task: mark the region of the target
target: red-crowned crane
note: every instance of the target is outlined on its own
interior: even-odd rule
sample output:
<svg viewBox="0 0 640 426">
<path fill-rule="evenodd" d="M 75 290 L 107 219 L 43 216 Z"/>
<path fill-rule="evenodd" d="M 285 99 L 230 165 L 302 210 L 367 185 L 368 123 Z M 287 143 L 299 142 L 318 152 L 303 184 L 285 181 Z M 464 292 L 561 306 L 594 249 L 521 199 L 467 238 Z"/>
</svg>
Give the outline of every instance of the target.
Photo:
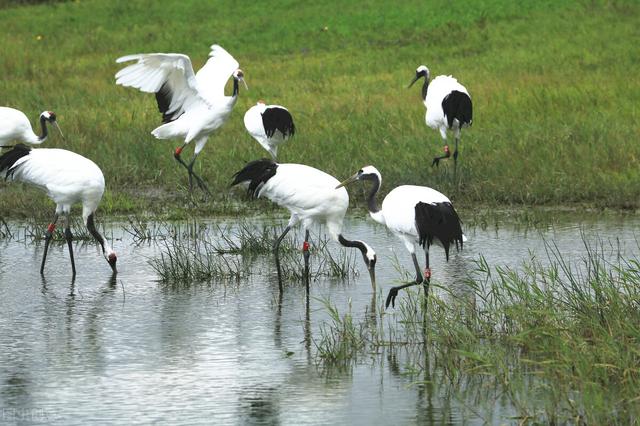
<svg viewBox="0 0 640 426">
<path fill-rule="evenodd" d="M 409 85 L 410 88 L 418 79 L 424 77 L 424 83 L 422 89 L 422 97 L 426 110 L 425 120 L 427 125 L 434 130 L 438 130 L 445 144 L 443 156 L 434 157 L 432 164 L 437 166 L 441 159 L 450 157 L 450 152 L 447 143 L 447 130 L 453 131 L 455 138 L 455 149 L 453 154 L 454 162 L 454 175 L 457 167 L 458 147 L 461 129 L 472 125 L 472 101 L 467 89 L 457 81 L 454 77 L 441 75 L 430 81 L 430 71 L 424 64 L 416 69 L 415 77 Z"/>
<path fill-rule="evenodd" d="M 18 144 L 0 156 L 0 177 L 29 184 L 45 190 L 47 194 L 56 204 L 56 208 L 54 216 L 46 231 L 44 253 L 39 273 L 43 274 L 49 245 L 59 216 L 64 216 L 65 239 L 68 245 L 73 275 L 76 275 L 69 218 L 71 206 L 78 202 L 82 203 L 82 215 L 84 223 L 91 234 L 101 246 L 103 255 L 115 274 L 117 258 L 116 254 L 96 228 L 94 221 L 94 214 L 101 200 L 105 186 L 104 177 L 99 167 L 92 161 L 80 155 L 70 151 L 61 149 L 32 149 L 22 144 Z"/>
<path fill-rule="evenodd" d="M 8 107 L 0 107 L 0 147 L 5 147 L 12 146 L 15 141 L 33 145 L 42 143 L 47 139 L 48 135 L 47 123 L 53 124 L 64 138 L 56 119 L 56 114 L 52 111 L 43 111 L 40 115 L 41 134 L 37 135 L 33 130 L 31 125 L 26 115 L 22 112 L 16 109 Z"/>
<path fill-rule="evenodd" d="M 301 222 L 305 232 L 305 240 L 303 246 L 305 265 L 305 277 L 308 277 L 309 237 L 309 229 L 314 223 L 325 224 L 330 237 L 343 246 L 359 249 L 369 272 L 372 286 L 375 291 L 375 266 L 377 258 L 373 249 L 363 241 L 354 241 L 346 239 L 341 232 L 344 218 L 349 204 L 349 197 L 345 188 L 337 189 L 339 181 L 329 174 L 310 166 L 298 164 L 280 164 L 267 158 L 250 162 L 234 175 L 232 186 L 242 183 L 248 183 L 248 193 L 255 197 L 265 197 L 290 211 L 291 215 L 287 226 L 275 242 L 274 251 L 280 287 L 282 288 L 279 255 L 278 250 L 282 240 L 292 227 Z"/>
<path fill-rule="evenodd" d="M 378 208 L 376 197 L 381 185 L 381 174 L 374 166 L 366 166 L 337 186 L 342 187 L 358 180 L 371 181 L 373 185 L 367 199 L 370 216 L 377 222 L 385 226 L 402 241 L 412 257 L 416 273 L 416 281 L 391 288 L 386 301 L 386 308 L 390 303 L 394 305 L 398 290 L 424 282 L 426 297 L 428 293 L 428 289 L 431 273 L 429 258 L 429 248 L 434 243 L 443 247 L 448 261 L 450 244 L 455 243 L 456 248 L 462 248 L 463 243 L 466 239 L 462 232 L 460 219 L 450 200 L 443 194 L 429 187 L 409 185 L 403 185 L 392 189 L 383 200 L 382 209 Z M 426 266 L 424 277 L 421 272 L 415 252 L 415 243 L 419 244 L 425 250 Z"/>
<path fill-rule="evenodd" d="M 285 107 L 278 105 L 267 105 L 261 100 L 247 111 L 244 116 L 244 123 L 246 128 L 249 133 L 264 149 L 268 151 L 275 161 L 277 158 L 277 152 L 278 146 L 295 134 L 295 127 L 292 116 Z"/>
<path fill-rule="evenodd" d="M 128 87 L 133 87 L 148 93 L 155 93 L 158 109 L 162 114 L 163 124 L 152 131 L 152 135 L 159 139 L 183 138 L 185 142 L 174 150 L 174 158 L 187 169 L 189 176 L 189 186 L 192 191 L 194 178 L 201 189 L 208 193 L 208 189 L 201 177 L 194 173 L 193 166 L 197 157 L 207 142 L 209 135 L 222 126 L 227 120 L 237 100 L 240 80 L 245 84 L 243 71 L 239 68 L 239 64 L 228 52 L 218 45 L 212 45 L 207 63 L 195 74 L 189 57 L 183 54 L 171 53 L 134 54 L 118 58 L 117 63 L 132 61 L 138 61 L 122 69 L 115 74 L 116 84 Z M 195 140 L 194 155 L 188 164 L 181 159 L 180 155 L 186 145 Z M 225 96 L 224 89 L 229 77 L 233 77 L 234 82 L 232 96 Z"/>
</svg>

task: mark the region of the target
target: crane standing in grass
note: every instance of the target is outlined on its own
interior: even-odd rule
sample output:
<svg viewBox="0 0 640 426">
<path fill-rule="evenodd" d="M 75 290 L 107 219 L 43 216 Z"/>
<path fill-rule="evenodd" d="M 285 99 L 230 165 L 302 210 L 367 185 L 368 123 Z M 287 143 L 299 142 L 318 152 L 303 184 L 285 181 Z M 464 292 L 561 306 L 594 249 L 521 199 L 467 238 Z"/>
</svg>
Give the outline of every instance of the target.
<svg viewBox="0 0 640 426">
<path fill-rule="evenodd" d="M 193 178 L 204 192 L 209 192 L 205 183 L 193 170 L 195 160 L 207 142 L 209 135 L 219 128 L 227 121 L 238 97 L 240 80 L 244 83 L 244 74 L 236 60 L 219 45 L 211 45 L 210 60 L 195 74 L 190 58 L 184 54 L 170 53 L 135 54 L 117 58 L 116 63 L 138 61 L 122 69 L 116 75 L 116 84 L 136 88 L 144 92 L 155 93 L 158 108 L 163 118 L 163 124 L 152 131 L 152 135 L 159 139 L 184 138 L 184 143 L 174 151 L 174 158 L 187 169 L 189 176 L 189 188 L 193 190 Z M 194 155 L 188 165 L 179 157 L 184 149 L 191 141 L 195 141 Z M 233 77 L 234 82 L 232 96 L 225 96 L 224 89 L 229 77 Z"/>
<path fill-rule="evenodd" d="M 439 131 L 442 138 L 445 143 L 444 155 L 434 157 L 432 164 L 438 166 L 440 159 L 449 158 L 451 154 L 447 143 L 447 130 L 453 131 L 455 139 L 455 149 L 453 154 L 454 162 L 454 175 L 457 167 L 458 147 L 461 129 L 472 125 L 472 103 L 471 98 L 465 87 L 451 76 L 439 75 L 430 82 L 430 71 L 426 66 L 422 65 L 416 69 L 415 77 L 409 85 L 410 88 L 419 78 L 424 78 L 424 83 L 422 89 L 422 98 L 427 111 L 425 116 L 426 124 L 431 128 Z"/>
<path fill-rule="evenodd" d="M 369 272 L 372 286 L 375 291 L 375 266 L 377 258 L 373 249 L 363 241 L 351 240 L 346 239 L 341 232 L 344 218 L 349 204 L 349 198 L 346 190 L 336 188 L 340 181 L 325 172 L 309 166 L 298 164 L 280 164 L 268 159 L 263 159 L 250 162 L 234 175 L 232 186 L 242 183 L 248 184 L 248 193 L 255 197 L 265 197 L 290 211 L 291 215 L 287 226 L 274 244 L 274 251 L 280 287 L 282 289 L 279 255 L 279 247 L 282 240 L 291 229 L 301 222 L 305 231 L 305 240 L 303 246 L 305 265 L 305 275 L 308 286 L 309 256 L 309 229 L 314 223 L 325 224 L 330 237 L 342 245 L 359 249 Z"/>
<path fill-rule="evenodd" d="M 116 254 L 95 227 L 94 214 L 101 200 L 105 187 L 104 177 L 99 167 L 92 161 L 76 153 L 61 149 L 32 149 L 22 144 L 18 144 L 0 156 L 0 177 L 26 183 L 45 190 L 47 194 L 56 204 L 55 216 L 46 231 L 44 253 L 39 273 L 43 274 L 49 245 L 58 219 L 61 214 L 64 218 L 65 238 L 67 242 L 70 256 L 73 276 L 76 275 L 72 244 L 73 236 L 71 232 L 69 218 L 71 206 L 78 202 L 82 203 L 83 210 L 82 215 L 84 223 L 91 234 L 101 246 L 103 255 L 115 274 L 117 258 Z"/>
<path fill-rule="evenodd" d="M 416 278 L 414 282 L 391 288 L 386 301 L 386 307 L 394 303 L 399 290 L 411 286 L 424 283 L 425 289 L 425 298 L 427 297 L 431 272 L 429 258 L 429 247 L 434 243 L 443 247 L 448 261 L 450 244 L 455 243 L 456 248 L 462 248 L 465 238 L 462 232 L 460 219 L 449 199 L 441 193 L 429 187 L 409 185 L 404 185 L 394 188 L 383 200 L 382 209 L 378 208 L 376 197 L 381 185 L 381 174 L 374 166 L 365 166 L 355 174 L 338 185 L 342 187 L 359 180 L 371 181 L 373 186 L 367 200 L 370 216 L 377 222 L 384 225 L 402 241 L 412 257 L 416 273 Z M 426 260 L 426 269 L 423 277 L 415 252 L 415 242 L 424 248 Z"/>
<path fill-rule="evenodd" d="M 264 149 L 268 151 L 275 161 L 277 158 L 277 150 L 279 145 L 283 143 L 295 134 L 295 127 L 292 116 L 285 107 L 278 105 L 266 105 L 261 99 L 257 104 L 250 108 L 244 115 L 244 123 L 246 128 L 249 133 Z"/>
<path fill-rule="evenodd" d="M 43 111 L 40 115 L 41 134 L 37 135 L 33 130 L 27 116 L 22 112 L 16 109 L 8 107 L 0 107 L 0 147 L 9 147 L 15 141 L 33 145 L 42 143 L 47 139 L 48 135 L 47 123 L 53 124 L 64 138 L 58 125 L 56 114 L 52 111 Z"/>
</svg>

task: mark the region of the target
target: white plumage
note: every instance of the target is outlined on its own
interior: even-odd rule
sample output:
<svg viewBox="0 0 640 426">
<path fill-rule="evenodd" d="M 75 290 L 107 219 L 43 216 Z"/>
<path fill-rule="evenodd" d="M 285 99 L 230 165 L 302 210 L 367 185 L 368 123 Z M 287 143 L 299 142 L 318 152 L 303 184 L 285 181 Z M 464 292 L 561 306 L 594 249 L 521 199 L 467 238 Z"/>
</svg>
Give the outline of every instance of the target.
<svg viewBox="0 0 640 426">
<path fill-rule="evenodd" d="M 440 160 L 450 156 L 449 148 L 446 144 L 448 130 L 453 131 L 455 136 L 454 167 L 457 163 L 458 151 L 458 144 L 460 137 L 460 129 L 472 125 L 472 101 L 467 89 L 453 77 L 441 75 L 430 81 L 430 71 L 426 66 L 422 65 L 416 69 L 416 74 L 409 86 L 410 88 L 419 78 L 424 78 L 424 83 L 422 89 L 422 97 L 426 110 L 425 119 L 427 126 L 439 132 L 445 144 L 445 155 L 434 157 L 432 165 L 438 165 Z"/>
<path fill-rule="evenodd" d="M 426 277 L 426 291 L 431 274 L 429 263 L 429 247 L 434 243 L 444 248 L 446 256 L 448 261 L 450 243 L 455 243 L 456 247 L 460 248 L 466 239 L 462 232 L 460 219 L 451 202 L 445 195 L 429 187 L 410 185 L 403 185 L 392 189 L 383 200 L 381 209 L 377 207 L 376 197 L 381 185 L 381 174 L 374 166 L 366 166 L 338 186 L 342 187 L 358 180 L 372 181 L 373 186 L 367 200 L 370 216 L 377 222 L 385 226 L 401 240 L 411 255 L 416 272 L 416 280 L 412 283 L 392 288 L 387 298 L 386 306 L 394 302 L 398 291 L 408 286 L 422 283 Z M 415 253 L 416 243 L 424 248 L 426 260 L 425 278 L 421 272 Z"/>
<path fill-rule="evenodd" d="M 44 255 L 42 260 L 41 273 L 43 272 L 48 246 L 59 215 L 64 216 L 65 234 L 69 248 L 73 272 L 75 276 L 75 267 L 71 242 L 72 238 L 70 230 L 69 217 L 72 205 L 78 203 L 82 204 L 82 213 L 83 221 L 89 231 L 100 244 L 105 258 L 115 273 L 117 257 L 115 253 L 95 228 L 94 219 L 94 214 L 101 200 L 105 187 L 104 177 L 99 167 L 92 161 L 80 155 L 70 151 L 61 149 L 31 149 L 20 144 L 0 156 L 0 176 L 9 180 L 21 182 L 41 188 L 56 204 L 54 219 L 47 230 Z"/>
<path fill-rule="evenodd" d="M 186 55 L 174 53 L 160 53 L 128 55 L 117 59 L 117 63 L 132 61 L 138 61 L 122 69 L 116 75 L 116 84 L 136 88 L 144 92 L 155 93 L 159 110 L 163 116 L 163 124 L 151 132 L 157 139 L 166 139 L 179 138 L 184 139 L 183 145 L 175 150 L 174 157 L 188 170 L 191 189 L 194 177 L 201 189 L 208 191 L 202 179 L 193 172 L 193 165 L 198 155 L 205 145 L 210 134 L 223 125 L 227 120 L 236 102 L 239 89 L 238 82 L 244 82 L 243 73 L 235 59 L 219 45 L 212 45 L 208 61 L 196 74 L 193 69 L 190 58 Z M 194 156 L 188 165 L 179 156 L 185 146 L 195 140 Z M 224 89 L 227 81 L 232 76 L 234 80 L 233 92 L 231 96 L 225 96 Z"/>
<path fill-rule="evenodd" d="M 259 101 L 256 105 L 248 109 L 244 116 L 244 123 L 247 130 L 252 137 L 266 150 L 270 153 L 274 160 L 277 158 L 277 148 L 295 134 L 295 126 L 291 115 L 285 107 L 278 105 L 266 105 L 263 101 Z"/>
<path fill-rule="evenodd" d="M 56 126 L 62 135 L 56 119 L 56 114 L 52 111 L 43 111 L 40 115 L 39 119 L 41 127 L 41 135 L 35 134 L 27 117 L 24 113 L 16 109 L 8 107 L 0 107 L 0 147 L 12 146 L 15 141 L 30 144 L 40 144 L 46 140 L 48 136 L 47 122 Z"/>
<path fill-rule="evenodd" d="M 305 243 L 303 247 L 305 254 L 305 273 L 308 277 L 308 248 L 309 228 L 315 223 L 324 224 L 331 238 L 345 247 L 354 247 L 360 249 L 370 274 L 372 284 L 375 288 L 375 268 L 376 256 L 374 250 L 364 242 L 347 240 L 342 234 L 343 220 L 349 204 L 349 196 L 344 188 L 336 188 L 340 181 L 325 172 L 309 166 L 298 164 L 279 164 L 271 160 L 263 159 L 250 162 L 241 170 L 234 175 L 233 186 L 245 182 L 248 186 L 248 192 L 256 197 L 265 197 L 290 211 L 291 215 L 287 226 L 274 245 L 278 274 L 280 278 L 278 248 L 281 241 L 291 228 L 301 222 L 305 232 Z"/>
</svg>

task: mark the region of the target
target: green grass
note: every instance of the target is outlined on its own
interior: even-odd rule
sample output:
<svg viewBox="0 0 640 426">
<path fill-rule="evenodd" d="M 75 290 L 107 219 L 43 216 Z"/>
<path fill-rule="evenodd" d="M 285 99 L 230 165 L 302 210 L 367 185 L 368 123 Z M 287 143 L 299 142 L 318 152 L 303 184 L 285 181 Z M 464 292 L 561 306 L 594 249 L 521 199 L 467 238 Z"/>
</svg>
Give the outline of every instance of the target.
<svg viewBox="0 0 640 426">
<path fill-rule="evenodd" d="M 310 164 L 343 179 L 365 164 L 375 164 L 384 176 L 383 192 L 401 183 L 429 185 L 448 193 L 458 205 L 496 204 L 557 205 L 569 204 L 631 208 L 640 207 L 639 80 L 634 78 L 640 50 L 637 46 L 640 5 L 634 1 L 530 1 L 514 3 L 500 0 L 407 2 L 391 7 L 379 0 L 347 4 L 333 0 L 311 4 L 281 0 L 265 3 L 205 2 L 194 0 L 153 2 L 81 0 L 30 5 L 0 3 L 0 25 L 2 29 L 0 103 L 24 110 L 34 123 L 39 112 L 47 108 L 57 112 L 67 143 L 54 134 L 45 146 L 69 148 L 97 161 L 105 173 L 108 190 L 101 210 L 108 214 L 137 212 L 183 217 L 195 214 L 247 211 L 240 191 L 229 191 L 230 176 L 250 160 L 267 155 L 244 130 L 242 114 L 260 98 L 289 107 L 299 128 L 296 137 L 280 151 L 280 161 Z M 140 52 L 180 52 L 190 55 L 196 69 L 204 63 L 210 43 L 220 43 L 239 60 L 251 91 L 243 90 L 230 120 L 212 137 L 198 160 L 197 171 L 206 179 L 214 195 L 210 200 L 190 202 L 185 190 L 186 173 L 171 156 L 179 141 L 155 141 L 149 132 L 160 123 L 153 96 L 114 85 L 117 56 Z M 405 89 L 418 64 L 427 64 L 434 74 L 453 74 L 469 89 L 474 101 L 474 125 L 462 136 L 459 181 L 451 181 L 451 167 L 430 168 L 431 159 L 443 149 L 438 133 L 426 127 L 418 88 Z M 47 212 L 45 197 L 12 184 L 0 187 L 0 216 L 20 216 L 29 211 Z M 363 192 L 355 189 L 351 197 L 360 200 Z"/>
</svg>

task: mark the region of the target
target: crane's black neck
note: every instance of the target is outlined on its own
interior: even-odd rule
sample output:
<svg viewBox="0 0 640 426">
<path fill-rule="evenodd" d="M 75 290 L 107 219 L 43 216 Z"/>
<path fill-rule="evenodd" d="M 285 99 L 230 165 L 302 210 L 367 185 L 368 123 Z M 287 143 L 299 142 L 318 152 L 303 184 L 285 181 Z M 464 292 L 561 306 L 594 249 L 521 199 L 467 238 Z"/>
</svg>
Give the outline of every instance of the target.
<svg viewBox="0 0 640 426">
<path fill-rule="evenodd" d="M 99 243 L 102 249 L 103 255 L 105 252 L 104 239 L 100 233 L 97 230 L 95 226 L 94 219 L 94 215 L 93 213 L 88 216 L 86 225 L 88 230 L 92 235 Z"/>
<path fill-rule="evenodd" d="M 47 126 L 46 124 L 47 120 L 44 115 L 41 115 L 40 118 L 41 131 L 41 135 L 38 138 L 38 142 L 42 142 L 46 140 L 48 136 L 48 131 Z"/>
<path fill-rule="evenodd" d="M 234 82 L 232 95 L 233 97 L 237 97 L 239 92 L 239 81 L 237 78 L 233 78 Z"/>
<path fill-rule="evenodd" d="M 423 100 L 426 99 L 427 92 L 429 84 L 429 77 L 428 75 L 424 77 L 424 81 L 422 89 L 422 96 Z"/>
<path fill-rule="evenodd" d="M 340 244 L 346 247 L 354 248 L 358 248 L 360 250 L 365 261 L 368 265 L 367 252 L 367 248 L 365 244 L 361 241 L 355 240 L 349 240 L 345 238 L 342 234 L 338 234 L 338 239 Z"/>
<path fill-rule="evenodd" d="M 376 196 L 380 188 L 380 180 L 377 176 L 372 179 L 371 178 L 373 185 L 367 199 L 368 206 L 368 210 L 372 213 L 376 213 L 380 211 L 377 204 Z"/>
</svg>

